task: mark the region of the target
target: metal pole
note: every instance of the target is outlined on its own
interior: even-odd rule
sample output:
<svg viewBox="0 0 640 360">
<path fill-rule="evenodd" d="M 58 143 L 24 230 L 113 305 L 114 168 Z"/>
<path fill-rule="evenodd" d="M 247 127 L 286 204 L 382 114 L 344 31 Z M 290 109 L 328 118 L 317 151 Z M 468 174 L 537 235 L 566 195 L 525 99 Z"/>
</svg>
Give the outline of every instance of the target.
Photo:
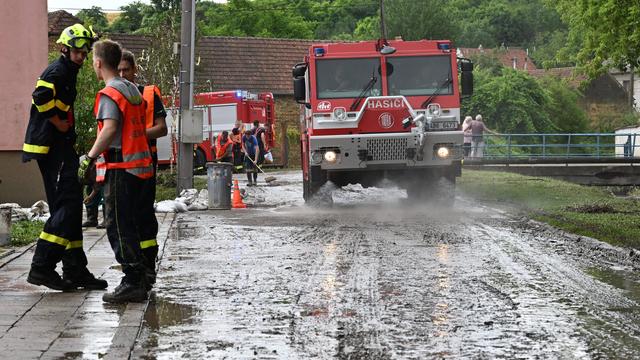
<svg viewBox="0 0 640 360">
<path fill-rule="evenodd" d="M 386 40 L 386 31 L 384 15 L 384 0 L 380 0 L 380 28 L 381 26 L 380 32 L 381 32 L 380 36 L 381 36 L 383 40 Z"/>
<path fill-rule="evenodd" d="M 193 88 L 193 83 L 194 33 L 195 0 L 182 0 L 181 23 L 180 71 L 180 110 L 178 160 L 177 179 L 177 191 L 178 195 L 184 189 L 193 188 L 193 144 L 189 143 L 184 143 L 182 137 L 184 126 L 183 110 L 192 110 Z"/>
</svg>

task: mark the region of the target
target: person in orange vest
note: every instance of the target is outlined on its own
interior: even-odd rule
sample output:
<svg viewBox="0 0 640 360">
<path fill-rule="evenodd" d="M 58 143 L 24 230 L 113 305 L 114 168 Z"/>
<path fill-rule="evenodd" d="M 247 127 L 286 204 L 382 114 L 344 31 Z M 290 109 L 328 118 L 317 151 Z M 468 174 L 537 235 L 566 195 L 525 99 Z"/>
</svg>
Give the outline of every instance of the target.
<svg viewBox="0 0 640 360">
<path fill-rule="evenodd" d="M 232 147 L 233 143 L 229 137 L 228 131 L 223 131 L 220 136 L 217 137 L 216 142 L 216 161 L 231 163 L 232 161 Z"/>
<path fill-rule="evenodd" d="M 95 278 L 87 268 L 87 259 L 83 247 L 82 220 L 82 189 L 77 176 L 79 160 L 75 147 L 77 135 L 75 130 L 74 105 L 77 93 L 76 86 L 78 73 L 87 56 L 96 37 L 92 29 L 79 24 L 75 24 L 64 29 L 57 41 L 60 46 L 61 56 L 47 67 L 39 77 L 32 95 L 32 104 L 23 147 L 23 162 L 35 160 L 40 170 L 50 211 L 50 217 L 46 222 L 37 242 L 27 282 L 57 290 L 71 290 L 79 287 L 94 290 L 105 289 L 108 285 L 105 280 Z M 62 262 L 63 277 L 56 272 L 57 263 Z"/>
<path fill-rule="evenodd" d="M 105 214 L 107 235 L 117 261 L 121 264 L 124 275 L 121 282 L 113 291 L 103 295 L 103 301 L 111 303 L 141 302 L 147 299 L 146 267 L 141 248 L 142 239 L 138 230 L 142 223 L 143 192 L 147 182 L 154 174 L 152 159 L 146 136 L 145 113 L 145 103 L 137 87 L 132 83 L 118 76 L 117 70 L 123 51 L 118 43 L 108 40 L 96 42 L 93 48 L 93 67 L 98 79 L 105 81 L 105 86 L 96 96 L 94 111 L 98 125 L 97 139 L 79 168 L 78 176 L 82 177 L 95 164 L 97 182 L 104 182 Z"/>
<path fill-rule="evenodd" d="M 145 117 L 146 133 L 153 161 L 154 175 L 146 184 L 142 194 L 143 202 L 141 211 L 143 219 L 139 230 L 142 241 L 141 246 L 146 265 L 147 286 L 149 290 L 155 284 L 156 276 L 156 261 L 158 253 L 157 235 L 158 225 L 154 206 L 156 190 L 157 160 L 158 162 L 156 139 L 167 135 L 166 112 L 162 102 L 159 88 L 154 85 L 144 86 L 137 84 L 138 89 L 142 95 L 146 105 Z M 127 50 L 123 50 L 121 60 L 118 66 L 119 76 L 135 84 L 137 69 L 134 54 Z"/>
</svg>

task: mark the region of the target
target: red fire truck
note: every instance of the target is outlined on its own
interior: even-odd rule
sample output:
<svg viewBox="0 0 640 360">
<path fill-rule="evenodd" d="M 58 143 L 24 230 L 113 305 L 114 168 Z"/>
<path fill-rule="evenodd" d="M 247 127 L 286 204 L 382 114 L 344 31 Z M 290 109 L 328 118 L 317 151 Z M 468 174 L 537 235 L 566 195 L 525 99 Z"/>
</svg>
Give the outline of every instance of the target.
<svg viewBox="0 0 640 360">
<path fill-rule="evenodd" d="M 241 129 L 250 129 L 253 125 L 253 121 L 258 120 L 266 130 L 266 139 L 269 147 L 275 147 L 275 135 L 274 130 L 276 119 L 274 98 L 272 93 L 263 93 L 255 94 L 241 90 L 225 91 L 201 93 L 194 96 L 194 108 L 204 109 L 203 130 L 203 141 L 194 147 L 194 169 L 203 168 L 206 162 L 216 160 L 214 147 L 217 136 L 226 130 L 230 132 L 238 124 L 242 124 Z M 160 164 L 166 164 L 175 163 L 177 158 L 176 134 L 177 130 L 173 115 L 176 111 L 167 111 L 167 124 L 171 135 L 158 139 L 158 155 Z"/>
<path fill-rule="evenodd" d="M 339 187 L 351 183 L 359 183 L 366 187 L 375 185 L 386 178 L 407 189 L 409 197 L 415 199 L 440 199 L 451 205 L 455 188 L 455 182 L 461 171 L 463 133 L 460 124 L 460 97 L 470 95 L 473 90 L 473 65 L 469 60 L 456 58 L 456 50 L 448 40 L 393 41 L 380 40 L 354 43 L 326 43 L 312 44 L 303 62 L 293 67 L 293 81 L 295 98 L 301 105 L 301 145 L 304 188 L 304 197 L 307 202 L 329 180 Z M 460 71 L 461 90 L 458 89 Z"/>
</svg>

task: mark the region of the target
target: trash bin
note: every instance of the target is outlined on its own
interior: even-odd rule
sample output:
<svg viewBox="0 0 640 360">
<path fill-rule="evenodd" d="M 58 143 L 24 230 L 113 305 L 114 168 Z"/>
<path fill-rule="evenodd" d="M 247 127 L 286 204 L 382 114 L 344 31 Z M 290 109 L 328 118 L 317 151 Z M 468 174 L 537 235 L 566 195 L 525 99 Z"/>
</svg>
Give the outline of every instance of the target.
<svg viewBox="0 0 640 360">
<path fill-rule="evenodd" d="M 210 162 L 206 164 L 207 169 L 208 187 L 208 205 L 209 209 L 231 209 L 231 189 L 232 183 L 233 165 L 230 163 L 214 163 Z"/>
<path fill-rule="evenodd" d="M 12 211 L 11 208 L 0 208 L 0 246 L 4 246 L 10 244 L 11 226 L 11 215 Z"/>
</svg>

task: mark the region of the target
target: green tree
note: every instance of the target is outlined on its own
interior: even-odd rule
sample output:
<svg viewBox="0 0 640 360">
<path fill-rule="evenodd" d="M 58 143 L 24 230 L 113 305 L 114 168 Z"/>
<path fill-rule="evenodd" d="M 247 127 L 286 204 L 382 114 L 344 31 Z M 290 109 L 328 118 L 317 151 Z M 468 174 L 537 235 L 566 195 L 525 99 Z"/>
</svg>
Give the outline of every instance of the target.
<svg viewBox="0 0 640 360">
<path fill-rule="evenodd" d="M 569 26 L 570 35 L 568 44 L 573 45 L 579 45 L 579 50 L 575 58 L 577 62 L 592 79 L 614 66 L 624 68 L 629 64 L 637 69 L 640 57 L 640 28 L 638 20 L 640 16 L 640 6 L 636 0 L 615 0 L 587 1 L 557 0 L 553 1 L 547 0 L 550 4 L 554 4 L 562 17 Z"/>
<path fill-rule="evenodd" d="M 549 92 L 544 90 L 536 80 L 524 72 L 505 68 L 499 76 L 493 76 L 489 71 L 481 70 L 475 72 L 474 83 L 474 95 L 470 98 L 463 100 L 462 114 L 482 114 L 488 127 L 493 128 L 500 132 L 507 133 L 543 133 L 554 132 L 559 129 L 552 121 L 548 113 L 540 110 L 549 107 L 551 101 Z"/>
<path fill-rule="evenodd" d="M 79 11 L 76 15 L 82 21 L 85 26 L 93 26 L 94 31 L 104 31 L 108 29 L 108 24 L 107 19 L 101 7 L 94 6 L 89 9 L 83 9 Z"/>
<path fill-rule="evenodd" d="M 425 0 L 421 1 L 409 0 L 394 0 L 385 3 L 385 18 L 388 35 L 391 39 L 396 36 L 401 36 L 406 40 L 435 39 L 455 39 L 458 32 L 457 24 L 448 5 L 449 1 L 437 0 Z"/>
<path fill-rule="evenodd" d="M 218 4 L 214 6 L 209 6 L 205 9 L 203 18 L 199 20 L 199 25 L 203 35 L 232 36 L 250 36 L 284 38 L 313 38 L 313 26 L 300 15 L 295 6 L 285 6 L 281 1 L 275 0 L 230 0 L 225 4 Z"/>
<path fill-rule="evenodd" d="M 547 114 L 560 133 L 583 133 L 588 131 L 588 120 L 586 112 L 579 106 L 579 99 L 581 94 L 566 83 L 566 81 L 553 77 L 547 76 L 538 80 L 539 85 L 549 93 L 549 101 L 545 104 L 541 110 Z"/>
<path fill-rule="evenodd" d="M 152 13 L 154 8 L 140 1 L 136 1 L 136 2 L 120 7 L 122 11 L 110 27 L 110 32 L 121 33 L 131 33 L 140 29 L 145 15 Z"/>
</svg>

